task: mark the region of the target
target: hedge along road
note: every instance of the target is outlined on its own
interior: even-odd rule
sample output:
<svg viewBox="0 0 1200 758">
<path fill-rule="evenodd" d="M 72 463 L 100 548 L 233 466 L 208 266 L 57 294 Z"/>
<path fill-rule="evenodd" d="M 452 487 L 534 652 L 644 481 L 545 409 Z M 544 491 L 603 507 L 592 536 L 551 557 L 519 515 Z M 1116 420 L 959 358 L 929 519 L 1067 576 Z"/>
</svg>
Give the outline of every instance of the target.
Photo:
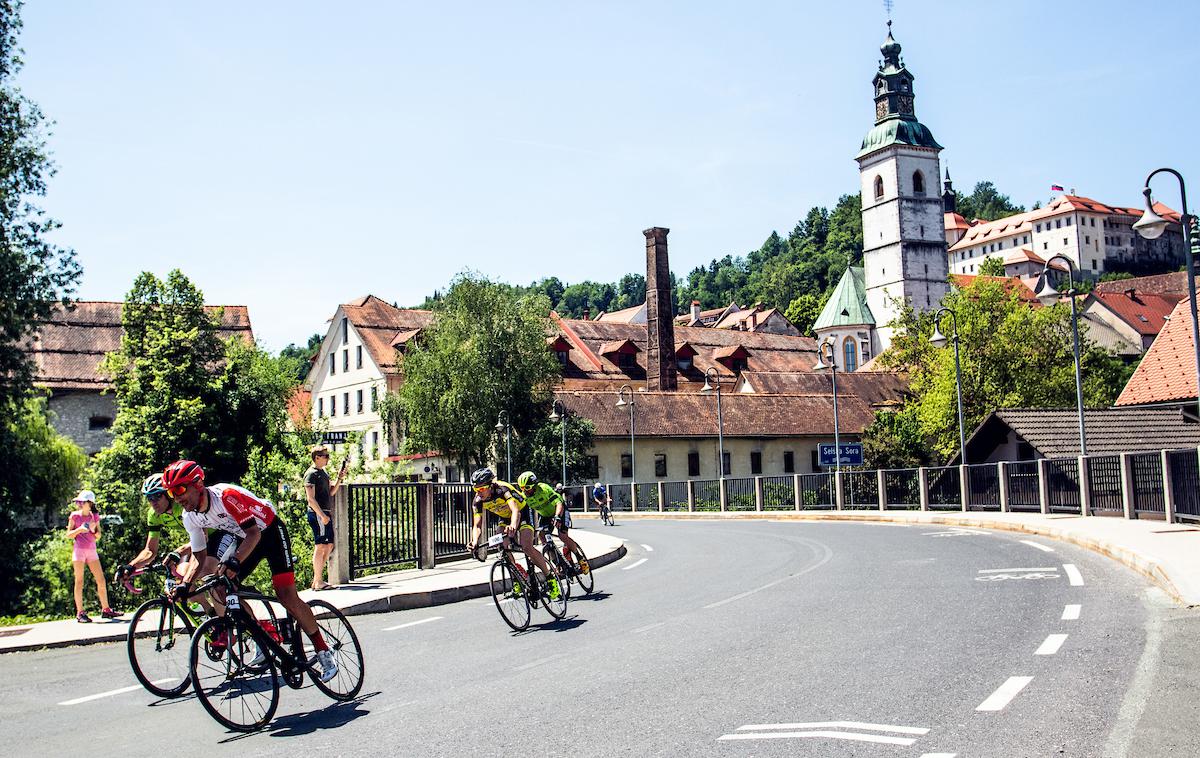
<svg viewBox="0 0 1200 758">
<path fill-rule="evenodd" d="M 779 756 L 1065 755 L 1196 755 L 1194 715 L 1171 711 L 1196 697 L 1168 657 L 1178 655 L 1170 635 L 1196 622 L 1196 613 L 1170 607 L 1141 578 L 1102 557 L 1053 541 L 984 531 L 857 523 L 656 521 L 621 523 L 610 531 L 627 539 L 628 558 L 598 571 L 594 596 L 572 600 L 566 621 L 554 623 L 540 610 L 529 633 L 511 634 L 488 600 L 353 618 L 366 653 L 367 679 L 360 701 L 335 705 L 313 688 L 283 691 L 280 712 L 268 730 L 228 743 L 255 754 L 323 750 L 333 754 L 439 755 L 535 751 L 541 754 Z M 0 656 L 0 692 L 10 744 L 18 754 L 92 751 L 158 756 L 186 744 L 202 750 L 230 739 L 191 698 L 158 702 L 135 685 L 121 644 Z"/>
</svg>

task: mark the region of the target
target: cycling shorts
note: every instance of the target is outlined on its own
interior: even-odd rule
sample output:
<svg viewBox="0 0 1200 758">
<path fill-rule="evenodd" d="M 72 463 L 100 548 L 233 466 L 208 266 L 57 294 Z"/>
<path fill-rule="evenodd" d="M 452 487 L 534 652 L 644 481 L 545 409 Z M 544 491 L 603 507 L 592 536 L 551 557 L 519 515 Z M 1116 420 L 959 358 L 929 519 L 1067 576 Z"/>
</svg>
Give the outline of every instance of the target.
<svg viewBox="0 0 1200 758">
<path fill-rule="evenodd" d="M 294 582 L 294 571 L 295 561 L 290 542 L 290 537 L 282 519 L 276 519 L 265 529 L 261 530 L 259 542 L 247 558 L 241 564 L 238 574 L 238 579 L 243 580 L 251 574 L 264 559 L 267 561 L 272 577 L 272 584 L 276 587 Z"/>
<path fill-rule="evenodd" d="M 561 519 L 562 521 L 561 528 L 565 530 L 570 529 L 572 525 L 570 510 L 564 509 Z M 538 523 L 540 528 L 550 529 L 554 518 L 539 515 Z"/>
</svg>

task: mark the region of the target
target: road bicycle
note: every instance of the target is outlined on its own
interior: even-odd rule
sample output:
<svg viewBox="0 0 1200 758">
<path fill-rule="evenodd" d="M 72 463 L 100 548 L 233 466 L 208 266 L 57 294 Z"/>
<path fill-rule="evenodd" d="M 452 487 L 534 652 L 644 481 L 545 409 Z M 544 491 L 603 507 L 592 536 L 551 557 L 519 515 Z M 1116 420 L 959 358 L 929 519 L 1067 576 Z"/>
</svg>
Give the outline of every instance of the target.
<svg viewBox="0 0 1200 758">
<path fill-rule="evenodd" d="M 602 523 L 609 526 L 615 526 L 615 521 L 612 515 L 611 500 L 600 503 L 599 508 L 599 513 Z"/>
<path fill-rule="evenodd" d="M 552 585 L 526 555 L 524 568 L 515 558 L 512 542 L 501 529 L 488 540 L 487 549 L 498 549 L 499 556 L 492 566 L 490 574 L 490 589 L 496 608 L 507 625 L 515 631 L 522 631 L 528 628 L 532 614 L 532 608 L 542 606 L 554 619 L 562 619 L 566 616 L 567 596 L 564 577 L 554 576 Z M 550 564 L 552 571 L 556 570 L 554 564 Z"/>
<path fill-rule="evenodd" d="M 568 599 L 571 593 L 571 584 L 578 584 L 585 594 L 590 594 L 594 588 L 594 577 L 591 572 L 590 563 L 581 547 L 576 542 L 576 549 L 582 557 L 582 561 L 573 553 L 567 555 L 560 549 L 552 536 L 552 529 L 549 525 L 539 529 L 539 541 L 542 545 L 542 552 L 548 564 L 558 569 L 560 575 L 565 578 L 564 585 Z"/>
<path fill-rule="evenodd" d="M 141 595 L 144 591 L 134 586 L 131 580 L 147 574 L 162 574 L 165 587 L 162 595 L 146 601 L 133 613 L 127 634 L 127 652 L 134 675 L 149 692 L 163 698 L 179 697 L 187 691 L 191 679 L 189 661 L 192 637 L 207 618 L 207 613 L 191 600 L 203 593 L 202 589 L 190 592 L 186 599 L 175 600 L 170 596 L 182 577 L 172 568 L 160 564 L 137 569 L 122 576 L 117 584 L 123 584 L 132 595 Z M 212 644 L 211 638 L 205 641 Z"/>
<path fill-rule="evenodd" d="M 205 591 L 219 587 L 225 590 L 226 615 L 205 621 L 193 636 L 190 657 L 190 673 L 198 699 L 214 719 L 231 730 L 245 732 L 257 730 L 269 723 L 279 704 L 281 681 L 294 689 L 301 689 L 306 673 L 317 688 L 334 700 L 343 701 L 353 699 L 361 690 L 365 668 L 359 641 L 347 619 L 336 607 L 322 600 L 308 600 L 321 633 L 338 663 L 338 673 L 328 682 L 321 682 L 316 667 L 316 656 L 306 649 L 305 635 L 297 622 L 285 610 L 282 616 L 276 616 L 274 606 L 279 600 L 238 585 L 226 576 L 214 576 L 205 579 L 198 589 Z M 246 608 L 247 601 L 259 601 L 267 610 L 269 618 L 258 620 Z M 229 644 L 217 647 L 207 640 L 222 633 Z"/>
</svg>

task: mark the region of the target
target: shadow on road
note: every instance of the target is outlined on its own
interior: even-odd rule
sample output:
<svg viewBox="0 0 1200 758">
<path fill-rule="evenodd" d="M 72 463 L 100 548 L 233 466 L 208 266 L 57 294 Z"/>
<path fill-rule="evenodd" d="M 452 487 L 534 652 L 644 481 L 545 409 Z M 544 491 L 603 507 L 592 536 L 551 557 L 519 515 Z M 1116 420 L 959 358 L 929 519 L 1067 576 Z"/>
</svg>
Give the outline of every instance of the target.
<svg viewBox="0 0 1200 758">
<path fill-rule="evenodd" d="M 570 599 L 571 604 L 583 601 L 601 601 L 612 597 L 611 593 L 600 591 L 595 591 L 592 593 L 578 596 L 572 595 Z"/>
<path fill-rule="evenodd" d="M 361 717 L 368 715 L 370 711 L 361 708 L 366 702 L 381 693 L 373 692 L 358 697 L 353 700 L 334 704 L 327 707 L 306 712 L 294 713 L 275 719 L 263 729 L 253 733 L 233 735 L 223 740 L 218 744 L 226 744 L 250 737 L 264 734 L 274 737 L 293 737 L 307 735 L 317 731 L 339 728 Z"/>
</svg>

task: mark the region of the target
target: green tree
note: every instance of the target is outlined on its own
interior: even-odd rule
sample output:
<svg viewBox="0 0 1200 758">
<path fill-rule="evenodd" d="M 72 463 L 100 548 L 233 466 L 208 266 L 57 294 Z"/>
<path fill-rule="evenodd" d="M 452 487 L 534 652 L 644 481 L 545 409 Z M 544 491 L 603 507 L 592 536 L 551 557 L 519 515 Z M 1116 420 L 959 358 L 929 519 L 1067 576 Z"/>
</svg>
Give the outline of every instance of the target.
<svg viewBox="0 0 1200 758">
<path fill-rule="evenodd" d="M 297 380 L 302 382 L 307 377 L 312 361 L 319 352 L 324 337 L 320 333 L 315 333 L 309 337 L 305 346 L 301 347 L 293 343 L 286 346 L 280 352 L 280 358 L 296 360 L 296 374 Z"/>
<path fill-rule="evenodd" d="M 407 434 L 404 446 L 411 452 L 435 450 L 455 460 L 464 471 L 486 460 L 496 437 L 494 427 L 501 411 L 507 411 L 515 437 L 539 427 L 546 415 L 551 389 L 560 376 L 558 363 L 546 348 L 545 339 L 550 327 L 548 316 L 550 305 L 545 295 L 532 295 L 515 300 L 507 296 L 504 288 L 473 273 L 459 275 L 436 309 L 434 319 L 422 343 L 409 349 L 403 360 L 404 382 L 399 392 Z"/>
<path fill-rule="evenodd" d="M 559 482 L 562 476 L 563 440 L 563 423 L 566 428 L 566 446 L 567 484 L 581 483 L 591 473 L 587 453 L 594 443 L 594 424 L 588 419 L 568 414 L 564 420 L 555 422 L 546 419 L 531 431 L 514 440 L 514 477 L 519 471 L 532 470 L 545 482 Z"/>
<path fill-rule="evenodd" d="M 1024 207 L 1014 204 L 1008 196 L 1000 193 L 991 181 L 981 181 L 976 184 L 971 194 L 967 195 L 955 191 L 957 212 L 969 220 L 980 219 L 987 221 L 991 221 L 1025 211 Z"/>
<path fill-rule="evenodd" d="M 803 336 L 814 336 L 813 327 L 823 307 L 825 298 L 814 294 L 802 294 L 791 301 L 784 315 L 800 330 Z"/>
<path fill-rule="evenodd" d="M 1005 276 L 1005 271 L 1003 259 L 999 257 L 994 256 L 985 258 L 979 266 L 978 272 L 980 275 L 995 276 Z"/>
<path fill-rule="evenodd" d="M 967 435 L 993 411 L 1003 407 L 1068 408 L 1076 404 L 1069 305 L 1059 304 L 1051 308 L 1032 308 L 1000 282 L 978 278 L 965 288 L 953 289 L 943 302 L 957 313 L 962 375 L 964 419 Z M 932 313 L 918 314 L 907 308 L 896 321 L 897 333 L 889 350 L 879 358 L 884 365 L 907 371 L 911 382 L 911 397 L 893 422 L 872 426 L 867 435 L 875 449 L 919 450 L 922 443 L 945 460 L 959 452 L 955 373 L 952 347 L 935 348 L 928 343 L 932 330 Z M 1085 328 L 1081 327 L 1085 404 L 1091 407 L 1107 407 L 1114 401 L 1132 370 L 1119 358 L 1088 341 Z"/>
</svg>

